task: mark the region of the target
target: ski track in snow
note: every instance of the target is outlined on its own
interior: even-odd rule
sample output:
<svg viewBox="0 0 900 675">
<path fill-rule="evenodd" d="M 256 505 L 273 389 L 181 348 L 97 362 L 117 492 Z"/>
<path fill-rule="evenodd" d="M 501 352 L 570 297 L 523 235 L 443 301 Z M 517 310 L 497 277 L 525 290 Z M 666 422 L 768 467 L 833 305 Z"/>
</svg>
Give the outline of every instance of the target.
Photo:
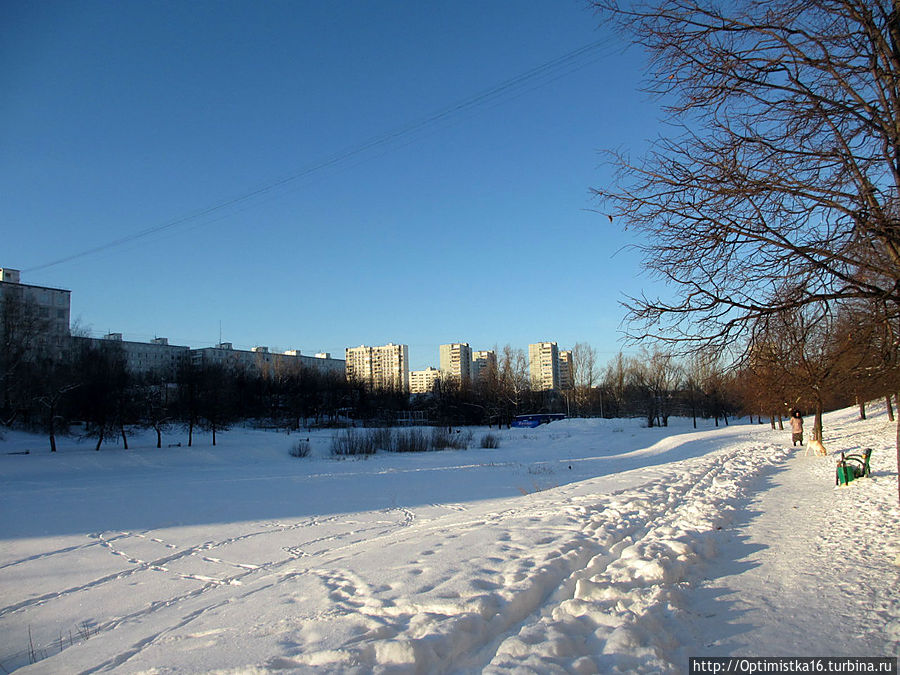
<svg viewBox="0 0 900 675">
<path fill-rule="evenodd" d="M 85 541 L 19 557 L 0 565 L 0 580 L 8 590 L 31 574 L 67 570 L 60 580 L 78 579 L 51 592 L 31 594 L 24 585 L 0 609 L 0 633 L 34 625 L 88 622 L 91 638 L 54 642 L 52 629 L 39 645 L 37 663 L 22 642 L 9 642 L 0 656 L 4 671 L 24 667 L 27 672 L 203 672 L 246 673 L 338 671 L 350 673 L 683 672 L 691 631 L 705 631 L 690 589 L 699 584 L 716 584 L 705 578 L 737 517 L 767 477 L 780 475 L 796 451 L 724 430 L 723 449 L 699 457 L 534 492 L 518 498 L 483 503 L 425 502 L 419 508 L 396 505 L 377 511 L 209 526 L 216 534 L 191 543 L 202 528 L 96 532 Z M 875 567 L 862 582 L 848 577 L 837 582 L 842 593 L 868 592 L 864 606 L 874 610 L 891 643 L 900 646 L 900 599 L 872 592 L 885 582 Z M 822 560 L 810 562 L 813 569 L 844 543 L 865 547 L 878 523 L 862 521 L 853 531 L 803 546 L 822 549 Z M 838 495 L 844 514 L 854 509 L 852 486 Z M 822 462 L 815 478 L 828 480 L 834 464 Z M 83 616 L 80 607 L 102 608 L 106 615 Z M 900 515 L 892 511 L 880 514 L 897 522 Z M 752 612 L 775 600 L 762 598 Z"/>
</svg>

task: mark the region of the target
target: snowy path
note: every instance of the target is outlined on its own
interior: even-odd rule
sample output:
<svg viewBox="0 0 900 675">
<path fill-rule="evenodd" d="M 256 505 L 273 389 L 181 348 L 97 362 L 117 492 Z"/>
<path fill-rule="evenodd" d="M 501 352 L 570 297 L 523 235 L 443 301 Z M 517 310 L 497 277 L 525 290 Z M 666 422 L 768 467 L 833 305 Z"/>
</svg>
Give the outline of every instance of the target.
<svg viewBox="0 0 900 675">
<path fill-rule="evenodd" d="M 580 463 L 597 465 L 597 429 L 564 437 L 534 437 L 546 445 L 526 472 L 510 458 L 523 456 L 510 439 L 505 464 L 481 463 L 473 474 L 473 452 L 460 467 L 459 484 L 434 483 L 433 472 L 405 468 L 410 494 L 433 493 L 434 499 L 391 500 L 385 508 L 342 513 L 331 504 L 318 515 L 170 526 L 5 540 L 0 557 L 0 666 L 29 673 L 322 672 L 446 673 L 507 672 L 683 672 L 688 656 L 727 654 L 897 654 L 900 641 L 897 490 L 888 455 L 892 428 L 876 420 L 859 426 L 847 415 L 830 418 L 836 443 L 876 447 L 874 478 L 835 490 L 832 461 L 801 457 L 779 444 L 784 435 L 747 425 L 676 436 L 620 452 L 618 462 L 636 469 L 558 485 L 559 471 L 576 473 Z M 377 463 L 366 475 L 358 464 L 357 500 L 376 501 L 397 474 Z M 526 495 L 463 501 L 452 497 L 473 488 L 465 482 L 478 474 L 490 478 L 493 493 L 512 479 Z M 261 502 L 295 479 L 263 464 L 250 497 Z M 181 473 L 162 473 L 145 484 L 132 476 L 131 491 L 158 489 L 158 477 L 177 482 Z M 862 508 L 874 516 L 854 530 L 831 528 L 834 521 L 853 522 Z M 851 649 L 833 637 L 850 628 L 856 636 Z M 13 502 L 23 509 L 30 489 L 26 484 Z M 838 573 L 856 564 L 858 576 L 841 580 Z M 658 464 L 660 453 L 685 458 Z M 35 500 L 48 494 L 44 486 L 33 489 Z M 623 437 L 617 428 L 601 444 Z"/>
<path fill-rule="evenodd" d="M 754 514 L 708 568 L 707 578 L 693 594 L 694 639 L 708 656 L 747 655 L 814 656 L 837 654 L 853 656 L 900 656 L 900 558 L 895 472 L 889 472 L 890 458 L 879 458 L 873 480 L 858 481 L 842 488 L 834 488 L 834 461 L 830 458 L 804 457 L 798 447 L 785 470 L 773 475 L 770 488 L 760 492 L 748 507 Z M 720 630 L 723 620 L 731 625 L 727 632 Z M 893 643 L 893 651 L 885 654 L 885 644 Z"/>
</svg>

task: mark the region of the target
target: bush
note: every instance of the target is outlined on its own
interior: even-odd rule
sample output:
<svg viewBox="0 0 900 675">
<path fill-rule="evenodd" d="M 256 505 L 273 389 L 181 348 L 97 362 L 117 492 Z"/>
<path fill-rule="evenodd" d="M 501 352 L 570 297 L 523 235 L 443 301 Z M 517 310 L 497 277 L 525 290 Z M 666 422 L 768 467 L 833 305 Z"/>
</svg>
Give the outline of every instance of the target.
<svg viewBox="0 0 900 675">
<path fill-rule="evenodd" d="M 368 437 L 368 443 L 372 448 L 372 454 L 378 451 L 390 451 L 394 450 L 395 441 L 392 429 L 388 428 L 378 428 L 369 430 L 366 434 Z"/>
<path fill-rule="evenodd" d="M 459 433 L 457 435 L 456 443 L 452 447 L 459 449 L 468 449 L 474 437 L 473 431 L 467 429 L 467 431 Z"/>
<path fill-rule="evenodd" d="M 377 452 L 372 434 L 366 433 L 358 433 L 354 428 L 348 428 L 332 436 L 331 449 L 331 454 L 337 456 L 371 455 Z"/>
<path fill-rule="evenodd" d="M 336 456 L 369 455 L 379 452 L 425 452 L 433 450 L 456 449 L 468 449 L 473 439 L 473 432 L 467 431 L 450 432 L 443 428 L 434 428 L 430 436 L 425 431 L 418 429 L 395 431 L 389 428 L 370 429 L 362 432 L 352 428 L 348 428 L 333 437 L 331 443 L 331 455 Z M 500 447 L 498 444 L 490 447 Z"/>
<path fill-rule="evenodd" d="M 307 457 L 310 453 L 311 448 L 309 438 L 299 440 L 291 447 L 289 454 L 294 457 L 303 458 Z"/>
<path fill-rule="evenodd" d="M 463 432 L 459 431 L 455 433 L 447 430 L 442 427 L 435 427 L 432 432 L 431 443 L 434 450 L 442 450 L 450 448 L 455 449 L 468 449 L 470 443 L 474 434 L 470 431 Z"/>
<path fill-rule="evenodd" d="M 480 447 L 487 449 L 495 449 L 500 447 L 500 438 L 492 434 L 488 433 L 483 436 L 480 441 Z"/>
<path fill-rule="evenodd" d="M 416 429 L 409 429 L 405 431 L 401 431 L 396 434 L 394 451 L 398 452 L 425 452 L 431 449 L 428 438 L 423 431 Z"/>
</svg>

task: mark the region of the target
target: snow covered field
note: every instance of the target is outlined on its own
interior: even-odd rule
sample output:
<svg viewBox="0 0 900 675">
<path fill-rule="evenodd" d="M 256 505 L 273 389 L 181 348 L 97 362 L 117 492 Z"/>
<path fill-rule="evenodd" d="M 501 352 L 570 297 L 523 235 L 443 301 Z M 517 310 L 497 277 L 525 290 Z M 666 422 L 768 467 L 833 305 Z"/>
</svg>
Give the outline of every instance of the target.
<svg viewBox="0 0 900 675">
<path fill-rule="evenodd" d="M 330 431 L 312 433 L 312 456 L 301 460 L 287 455 L 298 434 L 237 430 L 220 435 L 220 446 L 154 448 L 155 436 L 135 439 L 130 450 L 64 441 L 54 456 L 41 438 L 8 432 L 0 444 L 0 669 L 27 673 L 320 672 L 684 672 L 690 655 L 899 655 L 900 640 L 900 526 L 893 447 L 895 428 L 876 407 L 865 422 L 848 410 L 826 416 L 826 444 L 832 452 L 873 447 L 873 477 L 834 488 L 834 459 L 807 457 L 789 446 L 790 433 L 747 423 L 695 431 L 681 419 L 667 429 L 645 429 L 635 420 L 567 420 L 532 430 L 503 430 L 500 448 L 336 460 L 328 457 Z M 173 434 L 164 443 L 185 441 Z"/>
</svg>

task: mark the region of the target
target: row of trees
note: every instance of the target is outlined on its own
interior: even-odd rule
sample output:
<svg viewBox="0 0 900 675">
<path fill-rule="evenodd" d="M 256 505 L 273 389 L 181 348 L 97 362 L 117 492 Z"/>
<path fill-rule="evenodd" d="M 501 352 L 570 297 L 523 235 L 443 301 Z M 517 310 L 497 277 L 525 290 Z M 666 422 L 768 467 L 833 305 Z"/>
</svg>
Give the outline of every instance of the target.
<svg viewBox="0 0 900 675">
<path fill-rule="evenodd" d="M 293 429 L 307 420 L 334 421 L 352 398 L 353 388 L 342 378 L 312 370 L 296 369 L 274 375 L 251 369 L 235 369 L 216 364 L 196 365 L 187 362 L 173 381 L 149 375 L 140 376 L 129 373 L 121 345 L 114 342 L 75 341 L 71 349 L 23 362 L 4 390 L 3 416 L 6 425 L 46 431 L 50 439 L 51 450 L 55 450 L 55 434 L 77 422 L 85 435 L 95 439 L 98 451 L 105 440 L 118 439 L 128 448 L 128 429 L 137 427 L 156 430 L 158 448 L 164 444 L 163 436 L 178 427 L 187 434 L 186 444 L 193 445 L 196 431 L 210 433 L 212 445 L 216 444 L 217 434 L 239 421 L 254 420 Z"/>
<path fill-rule="evenodd" d="M 2 405 L 0 411 L 5 425 L 45 430 L 55 451 L 55 435 L 77 420 L 99 449 L 105 440 L 114 439 L 127 447 L 129 427 L 153 428 L 160 447 L 165 433 L 181 428 L 192 446 L 196 430 L 209 433 L 215 446 L 217 434 L 235 423 L 249 420 L 272 427 L 294 429 L 302 426 L 347 424 L 391 425 L 414 419 L 449 426 L 469 424 L 509 425 L 515 415 L 540 411 L 565 413 L 571 416 L 644 417 L 648 426 L 666 426 L 671 415 L 712 418 L 717 425 L 740 413 L 769 418 L 773 426 L 792 409 L 814 410 L 820 432 L 822 411 L 889 394 L 898 372 L 885 370 L 881 364 L 892 345 L 891 322 L 862 313 L 844 315 L 812 314 L 809 308 L 791 315 L 775 315 L 755 333 L 742 362 L 726 361 L 726 353 L 709 349 L 678 359 L 669 351 L 644 349 L 633 355 L 618 354 L 602 365 L 594 348 L 581 342 L 573 348 L 573 389 L 565 391 L 539 391 L 532 388 L 525 351 L 506 346 L 498 352 L 498 364 L 473 386 L 463 386 L 452 378 L 441 379 L 434 394 L 410 398 L 404 392 L 370 389 L 339 376 L 301 367 L 239 368 L 187 363 L 173 379 L 129 374 L 122 346 L 118 342 L 73 339 L 62 344 L 47 342 L 45 330 L 28 306 L 6 300 L 0 325 L 6 346 L 0 366 Z"/>
<path fill-rule="evenodd" d="M 507 346 L 499 351 L 498 365 L 474 386 L 463 386 L 451 378 L 442 379 L 432 395 L 411 398 L 401 391 L 374 390 L 318 370 L 284 366 L 267 370 L 186 363 L 174 379 L 129 373 L 121 343 L 73 338 L 48 340 L 47 328 L 27 302 L 4 298 L 0 323 L 4 345 L 0 366 L 0 417 L 4 425 L 46 431 L 53 451 L 57 434 L 67 431 L 74 422 L 100 446 L 110 439 L 128 446 L 128 428 L 155 429 L 158 447 L 163 445 L 163 435 L 176 428 L 183 429 L 191 446 L 196 431 L 208 432 L 215 445 L 217 433 L 245 419 L 280 428 L 351 423 L 389 425 L 416 419 L 449 426 L 468 424 L 509 425 L 515 415 L 542 410 L 592 416 L 644 416 L 650 425 L 665 424 L 674 411 L 725 418 L 738 404 L 722 390 L 723 376 L 718 370 L 686 379 L 675 360 L 657 353 L 628 357 L 620 355 L 601 369 L 594 348 L 580 343 L 573 348 L 575 389 L 565 392 L 533 390 L 525 351 Z"/>
<path fill-rule="evenodd" d="M 739 360 L 760 385 L 753 397 L 760 408 L 773 408 L 785 395 L 810 395 L 816 411 L 817 431 L 821 434 L 821 409 L 837 390 L 849 387 L 857 396 L 899 392 L 900 308 L 900 2 L 895 0 L 740 0 L 723 4 L 698 0 L 650 0 L 642 3 L 596 0 L 596 8 L 648 53 L 647 89 L 660 98 L 670 133 L 656 140 L 642 157 L 608 154 L 617 178 L 597 192 L 610 218 L 623 221 L 645 235 L 643 266 L 667 284 L 668 295 L 630 299 L 630 336 L 641 341 L 651 338 L 682 351 L 739 346 Z M 898 422 L 897 461 L 900 470 L 900 426 Z"/>
<path fill-rule="evenodd" d="M 539 411 L 564 412 L 573 416 L 644 416 L 649 426 L 666 425 L 671 414 L 684 414 L 725 420 L 741 406 L 735 383 L 716 360 L 694 361 L 686 365 L 665 354 L 645 352 L 636 356 L 617 355 L 602 369 L 597 366 L 594 348 L 577 344 L 575 351 L 581 362 L 572 391 L 537 391 L 532 388 L 523 351 L 507 346 L 502 351 L 497 367 L 474 387 L 462 386 L 452 378 L 442 379 L 433 395 L 410 397 L 402 392 L 370 389 L 318 370 L 284 367 L 270 370 L 226 368 L 220 365 L 186 365 L 174 380 L 129 374 L 121 345 L 115 342 L 74 340 L 67 351 L 29 349 L 30 355 L 4 371 L 3 423 L 46 432 L 55 451 L 55 437 L 77 421 L 84 434 L 96 439 L 96 450 L 109 439 L 128 447 L 128 428 L 155 429 L 158 447 L 163 446 L 163 436 L 177 428 L 187 434 L 187 445 L 193 445 L 195 431 L 209 433 L 215 446 L 217 434 L 238 422 L 249 421 L 278 428 L 295 429 L 302 426 L 347 424 L 393 425 L 410 419 L 448 426 L 471 424 L 508 425 L 516 414 Z"/>
</svg>

